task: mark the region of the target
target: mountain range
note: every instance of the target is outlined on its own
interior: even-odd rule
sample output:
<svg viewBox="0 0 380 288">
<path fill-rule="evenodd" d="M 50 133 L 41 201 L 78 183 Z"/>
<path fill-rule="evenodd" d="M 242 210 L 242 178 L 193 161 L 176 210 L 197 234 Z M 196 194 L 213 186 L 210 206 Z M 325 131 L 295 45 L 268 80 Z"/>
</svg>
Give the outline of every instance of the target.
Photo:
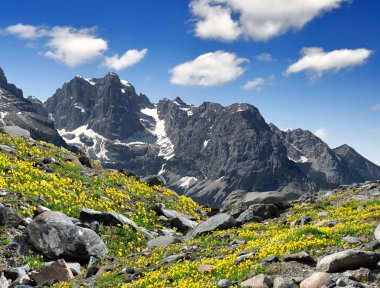
<svg viewBox="0 0 380 288">
<path fill-rule="evenodd" d="M 162 176 L 173 190 L 191 197 L 200 203 L 218 207 L 229 193 L 235 190 L 256 191 L 279 191 L 290 198 L 294 198 L 306 192 L 336 187 L 343 184 L 380 179 L 380 167 L 369 161 L 347 145 L 332 149 L 310 131 L 300 129 L 283 131 L 265 121 L 257 108 L 249 104 L 234 104 L 226 107 L 216 103 L 205 102 L 199 106 L 187 104 L 178 97 L 173 100 L 164 99 L 153 105 L 145 94 L 137 94 L 133 86 L 114 73 L 109 73 L 102 78 L 84 78 L 77 76 L 64 84 L 44 103 L 33 97 L 24 98 L 21 90 L 8 82 L 0 69 L 0 89 L 1 125 L 16 125 L 31 131 L 32 137 L 63 146 L 67 145 L 80 147 L 91 158 L 99 160 L 105 167 L 119 169 L 129 169 L 142 176 L 154 174 Z"/>
</svg>

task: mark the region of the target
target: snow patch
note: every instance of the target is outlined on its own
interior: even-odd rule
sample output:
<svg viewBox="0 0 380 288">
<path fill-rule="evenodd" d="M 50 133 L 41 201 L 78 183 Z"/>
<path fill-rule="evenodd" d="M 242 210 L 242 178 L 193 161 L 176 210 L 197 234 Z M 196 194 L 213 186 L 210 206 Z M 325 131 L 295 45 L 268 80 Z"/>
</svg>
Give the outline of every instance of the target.
<svg viewBox="0 0 380 288">
<path fill-rule="evenodd" d="M 94 86 L 96 85 L 96 82 L 92 80 L 94 79 L 92 78 L 85 78 L 85 80 L 89 83 Z"/>
<path fill-rule="evenodd" d="M 131 86 L 129 82 L 125 80 L 120 80 L 120 83 L 125 86 L 130 87 Z"/>
<path fill-rule="evenodd" d="M 206 140 L 205 140 L 203 144 L 203 149 L 206 148 L 210 140 L 210 139 Z"/>
<path fill-rule="evenodd" d="M 190 186 L 198 181 L 198 179 L 194 177 L 193 177 L 185 176 L 187 177 L 183 177 L 178 181 L 177 182 L 178 186 L 186 189 L 190 187 Z"/>
<path fill-rule="evenodd" d="M 72 106 L 76 109 L 80 110 L 81 113 L 86 113 L 85 109 L 79 104 L 78 103 L 74 103 L 74 106 Z"/>
<path fill-rule="evenodd" d="M 165 128 L 165 121 L 159 119 L 158 114 L 157 107 L 153 108 L 145 108 L 141 110 L 142 113 L 151 117 L 155 120 L 156 124 L 154 128 L 151 129 L 147 128 L 149 131 L 151 133 L 157 137 L 157 144 L 159 145 L 160 153 L 159 151 L 159 156 L 163 156 L 165 160 L 169 160 L 170 159 L 175 155 L 174 152 L 174 147 L 166 133 Z"/>
<path fill-rule="evenodd" d="M 125 89 L 122 88 L 121 91 L 124 95 L 126 91 L 125 90 Z"/>
<path fill-rule="evenodd" d="M 84 146 L 80 139 L 80 135 L 84 135 L 92 139 L 94 143 L 95 144 L 91 147 L 87 147 L 86 150 L 87 153 L 92 152 L 95 154 L 98 159 L 103 160 L 109 160 L 107 156 L 108 151 L 107 151 L 105 147 L 107 139 L 93 130 L 92 129 L 88 129 L 88 125 L 84 125 L 79 127 L 72 131 L 68 131 L 64 129 L 58 130 L 58 132 L 65 140 L 68 144 L 76 144 L 82 146 Z M 69 139 L 65 137 L 65 134 L 72 134 L 75 136 L 73 139 Z"/>
</svg>

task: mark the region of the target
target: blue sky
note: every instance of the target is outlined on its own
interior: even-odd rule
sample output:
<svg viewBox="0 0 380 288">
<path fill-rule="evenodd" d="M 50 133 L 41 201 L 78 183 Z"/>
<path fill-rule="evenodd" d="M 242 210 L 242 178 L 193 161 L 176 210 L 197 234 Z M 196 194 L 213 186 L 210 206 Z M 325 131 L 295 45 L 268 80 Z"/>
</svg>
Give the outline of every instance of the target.
<svg viewBox="0 0 380 288">
<path fill-rule="evenodd" d="M 138 92 L 145 93 L 154 103 L 165 97 L 172 98 L 179 96 L 187 102 L 197 105 L 205 101 L 219 102 L 225 105 L 237 102 L 246 102 L 257 106 L 268 122 L 272 122 L 281 128 L 302 128 L 316 132 L 332 147 L 347 143 L 375 163 L 380 164 L 380 80 L 380 60 L 378 51 L 380 43 L 380 2 L 376 0 L 309 0 L 301 1 L 289 0 L 285 6 L 278 0 L 261 1 L 257 0 L 167 0 L 51 1 L 3 0 L 1 4 L 0 31 L 0 65 L 4 70 L 9 80 L 24 90 L 26 96 L 32 94 L 43 100 L 51 96 L 57 88 L 76 75 L 87 77 L 101 77 L 109 71 L 114 71 L 134 85 Z M 81 51 L 84 45 L 90 51 Z"/>
</svg>

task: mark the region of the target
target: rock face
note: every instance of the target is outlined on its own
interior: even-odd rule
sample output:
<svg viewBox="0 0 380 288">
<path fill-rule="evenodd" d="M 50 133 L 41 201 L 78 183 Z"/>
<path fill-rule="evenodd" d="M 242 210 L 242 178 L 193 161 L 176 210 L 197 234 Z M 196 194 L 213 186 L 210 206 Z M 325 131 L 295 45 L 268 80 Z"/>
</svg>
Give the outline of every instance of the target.
<svg viewBox="0 0 380 288">
<path fill-rule="evenodd" d="M 282 131 L 272 124 L 270 124 L 272 131 L 280 137 L 287 150 L 288 158 L 295 162 L 298 166 L 308 178 L 314 181 L 319 188 L 331 188 L 339 184 L 350 184 L 356 182 L 363 182 L 366 180 L 380 179 L 380 168 L 363 157 L 350 147 L 346 145 L 332 149 L 319 138 L 309 131 L 300 129 Z"/>
<path fill-rule="evenodd" d="M 88 262 L 91 256 L 100 260 L 104 259 L 107 253 L 107 249 L 105 245 L 98 235 L 94 231 L 74 225 L 70 218 L 63 214 L 64 213 L 47 211 L 37 216 L 27 227 L 27 232 L 29 240 L 35 249 L 46 257 L 53 260 L 61 258 L 83 262 Z"/>
<path fill-rule="evenodd" d="M 314 191 L 322 188 L 366 180 L 367 174 L 358 172 L 321 140 L 308 131 L 298 129 L 290 132 L 282 132 L 273 125 L 268 125 L 256 107 L 248 104 L 235 104 L 225 107 L 219 104 L 206 102 L 198 107 L 184 103 L 179 97 L 173 100 L 164 99 L 154 106 L 145 95 L 138 95 L 133 87 L 113 73 L 109 73 L 102 78 L 88 80 L 78 76 L 66 83 L 43 105 L 53 118 L 60 133 L 68 143 L 82 147 L 91 158 L 99 159 L 106 167 L 131 170 L 141 176 L 156 175 L 163 176 L 170 188 L 201 203 L 217 208 L 232 191 L 239 189 L 247 191 L 280 191 L 289 198 L 298 196 L 306 191 Z"/>
<path fill-rule="evenodd" d="M 249 207 L 253 205 L 272 205 L 278 208 L 278 212 L 282 211 L 288 207 L 288 202 L 285 196 L 277 192 L 249 192 L 238 190 L 229 194 L 222 204 L 220 211 L 227 213 L 235 217 L 247 212 Z M 252 206 L 258 208 L 261 206 Z M 261 215 L 256 215 L 259 217 Z"/>
<path fill-rule="evenodd" d="M 0 67 L 0 126 L 18 126 L 29 131 L 32 138 L 49 142 L 50 142 L 58 146 L 68 147 L 65 142 L 55 129 L 54 122 L 38 112 L 30 101 L 24 98 L 22 90 L 18 88 L 13 84 L 9 84 L 2 69 Z"/>
<path fill-rule="evenodd" d="M 375 267 L 380 260 L 380 254 L 373 252 L 362 251 L 354 249 L 350 249 L 332 254 L 324 257 L 319 261 L 318 260 L 317 269 L 327 272 L 338 272 L 348 270 L 354 270 L 363 267 L 370 268 Z"/>
<path fill-rule="evenodd" d="M 187 239 L 191 239 L 204 234 L 217 230 L 232 228 L 233 227 L 237 224 L 234 218 L 228 214 L 222 213 L 223 214 L 218 214 L 209 218 L 209 219 L 199 224 L 194 228 L 187 233 L 186 237 Z"/>
</svg>

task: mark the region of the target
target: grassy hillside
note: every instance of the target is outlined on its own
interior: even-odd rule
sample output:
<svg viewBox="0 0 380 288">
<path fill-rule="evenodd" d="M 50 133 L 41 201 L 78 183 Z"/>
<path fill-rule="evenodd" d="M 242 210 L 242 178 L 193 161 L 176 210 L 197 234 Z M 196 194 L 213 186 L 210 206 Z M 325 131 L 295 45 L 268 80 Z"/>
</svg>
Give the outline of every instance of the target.
<svg viewBox="0 0 380 288">
<path fill-rule="evenodd" d="M 306 251 L 315 259 L 323 255 L 348 248 L 362 246 L 374 239 L 373 232 L 380 219 L 380 200 L 375 197 L 355 197 L 363 193 L 363 188 L 349 187 L 338 189 L 326 196 L 318 196 L 315 201 L 298 202 L 279 218 L 262 223 L 250 223 L 238 228 L 214 232 L 187 242 L 171 245 L 167 248 L 146 249 L 146 239 L 128 227 L 101 227 L 100 235 L 109 249 L 109 256 L 103 265 L 111 265 L 112 269 L 98 278 L 85 279 L 80 274 L 72 283 L 57 283 L 54 287 L 73 287 L 91 285 L 98 287 L 187 287 L 197 288 L 217 287 L 218 280 L 225 279 L 238 283 L 251 276 L 263 273 L 269 275 L 303 274 L 310 270 L 307 266 L 287 266 L 283 263 L 266 263 L 263 259 L 270 256 L 282 256 L 287 253 Z M 164 203 L 167 207 L 199 218 L 201 208 L 192 200 L 160 186 L 150 187 L 132 177 L 127 177 L 117 171 L 108 171 L 95 164 L 94 168 L 81 167 L 63 160 L 70 152 L 42 142 L 36 143 L 19 138 L 11 138 L 5 135 L 0 135 L 0 144 L 11 146 L 18 151 L 14 154 L 0 151 L 0 187 L 6 188 L 7 196 L 0 199 L 1 202 L 11 204 L 23 217 L 32 217 L 37 213 L 38 205 L 42 205 L 56 211 L 60 211 L 72 217 L 78 217 L 80 209 L 89 208 L 100 211 L 115 211 L 125 215 L 147 229 L 156 230 L 162 227 L 158 218 L 152 211 L 147 211 L 148 206 L 155 203 Z M 30 250 L 29 255 L 23 256 L 21 260 L 30 264 L 36 269 L 44 265 L 44 259 Z M 2 246 L 8 244 L 16 233 L 0 227 Z M 132 268 L 136 271 L 140 271 L 138 279 L 128 283 L 128 274 L 119 273 L 124 268 Z M 37 163 L 48 157 L 56 160 L 59 164 L 50 164 L 51 171 L 44 171 Z M 184 254 L 183 260 L 163 264 L 162 259 L 168 255 Z M 234 263 L 243 252 L 254 252 L 252 256 L 239 264 Z M 361 243 L 351 244 L 344 240 L 343 236 L 352 236 L 360 238 Z M 294 225 L 294 221 L 308 217 L 309 223 L 301 226 Z"/>
</svg>

